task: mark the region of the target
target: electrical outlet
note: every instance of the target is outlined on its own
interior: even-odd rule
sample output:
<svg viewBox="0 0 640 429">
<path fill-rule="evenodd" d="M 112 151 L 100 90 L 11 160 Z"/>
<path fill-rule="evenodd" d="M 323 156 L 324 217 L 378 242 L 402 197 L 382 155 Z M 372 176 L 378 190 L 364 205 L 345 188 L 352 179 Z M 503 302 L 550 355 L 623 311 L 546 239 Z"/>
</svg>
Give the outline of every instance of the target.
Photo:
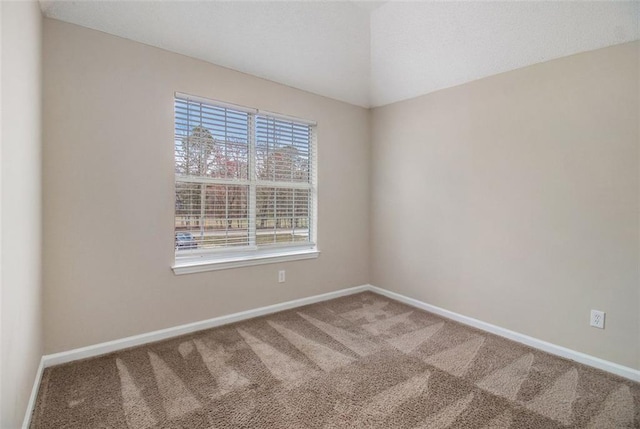
<svg viewBox="0 0 640 429">
<path fill-rule="evenodd" d="M 605 317 L 605 312 L 604 312 L 597 310 L 591 310 L 590 325 L 590 326 L 595 327 L 600 329 L 604 329 Z"/>
<path fill-rule="evenodd" d="M 278 282 L 280 283 L 284 283 L 286 278 L 285 275 L 285 270 L 280 270 L 278 273 Z"/>
</svg>

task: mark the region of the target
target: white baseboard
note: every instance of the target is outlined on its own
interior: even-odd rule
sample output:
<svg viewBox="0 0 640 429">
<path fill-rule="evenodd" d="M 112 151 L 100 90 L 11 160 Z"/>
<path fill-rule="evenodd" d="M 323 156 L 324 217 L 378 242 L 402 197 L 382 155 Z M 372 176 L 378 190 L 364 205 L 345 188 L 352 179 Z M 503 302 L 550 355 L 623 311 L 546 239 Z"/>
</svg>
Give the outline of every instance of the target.
<svg viewBox="0 0 640 429">
<path fill-rule="evenodd" d="M 261 316 L 328 300 L 370 290 L 369 285 L 362 285 L 336 291 L 249 310 L 197 322 L 182 325 L 93 345 L 58 353 L 43 356 L 44 368 L 52 366 L 106 354 L 116 351 L 199 331 Z"/>
<path fill-rule="evenodd" d="M 580 352 L 576 351 L 466 316 L 381 288 L 368 284 L 290 301 L 210 319 L 129 337 L 54 354 L 43 356 L 41 367 L 46 367 L 101 355 L 202 330 L 232 323 L 269 314 L 336 298 L 366 291 L 370 291 L 441 316 L 497 335 L 518 342 L 551 354 L 565 358 L 636 381 L 640 382 L 640 371 Z M 41 373 L 40 369 L 37 380 L 39 380 Z"/>
<path fill-rule="evenodd" d="M 370 285 L 362 285 L 332 292 L 294 300 L 210 319 L 178 326 L 129 337 L 53 354 L 42 356 L 28 404 L 22 428 L 28 429 L 31 419 L 41 382 L 44 369 L 48 367 L 87 358 L 94 357 L 117 351 L 186 334 L 261 316 L 324 301 L 370 290 Z"/>
<path fill-rule="evenodd" d="M 640 370 L 638 370 L 557 345 L 485 322 L 469 317 L 393 292 L 375 286 L 369 285 L 369 290 L 376 293 L 406 304 L 438 315 L 491 333 L 543 351 L 558 356 L 626 378 L 635 381 L 640 382 Z"/>
<path fill-rule="evenodd" d="M 28 429 L 30 425 L 31 421 L 32 414 L 34 409 L 41 382 L 44 369 L 44 357 L 42 357 L 39 364 L 31 394 L 28 403 L 25 415 L 23 422 L 22 429 Z"/>
<path fill-rule="evenodd" d="M 39 366 L 23 424 L 23 429 L 29 426 L 44 368 L 56 365 L 97 356 L 198 331 L 320 302 L 366 291 L 370 291 L 406 304 L 441 316 L 497 335 L 527 345 L 545 352 L 565 358 L 635 381 L 640 382 L 640 371 L 544 341 L 469 317 L 393 292 L 368 284 L 259 308 L 156 331 L 49 355 L 44 355 Z"/>
</svg>

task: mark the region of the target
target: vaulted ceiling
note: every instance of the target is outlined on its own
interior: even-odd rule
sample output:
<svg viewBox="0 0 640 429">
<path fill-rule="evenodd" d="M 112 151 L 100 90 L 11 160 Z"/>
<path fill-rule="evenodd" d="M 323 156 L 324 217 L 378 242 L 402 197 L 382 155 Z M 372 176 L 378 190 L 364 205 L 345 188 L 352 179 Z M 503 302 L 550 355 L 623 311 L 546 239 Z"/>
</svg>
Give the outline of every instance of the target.
<svg viewBox="0 0 640 429">
<path fill-rule="evenodd" d="M 524 1 L 489 2 L 425 1 L 189 1 L 78 1 L 40 0 L 44 15 L 186 55 L 311 92 L 365 107 L 378 106 L 410 98 L 484 77 L 556 58 L 625 42 L 640 39 L 640 2 Z"/>
</svg>

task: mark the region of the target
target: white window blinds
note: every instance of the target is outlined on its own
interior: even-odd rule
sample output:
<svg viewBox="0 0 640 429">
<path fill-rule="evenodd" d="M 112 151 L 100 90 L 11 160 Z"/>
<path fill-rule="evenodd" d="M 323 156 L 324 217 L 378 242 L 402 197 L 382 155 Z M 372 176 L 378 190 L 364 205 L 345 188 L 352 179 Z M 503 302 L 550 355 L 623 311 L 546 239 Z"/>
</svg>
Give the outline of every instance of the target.
<svg viewBox="0 0 640 429">
<path fill-rule="evenodd" d="M 314 123 L 183 95 L 175 95 L 175 238 L 176 262 L 182 258 L 217 258 L 231 252 L 258 252 L 262 249 L 278 249 L 314 245 L 315 199 L 315 152 Z"/>
</svg>

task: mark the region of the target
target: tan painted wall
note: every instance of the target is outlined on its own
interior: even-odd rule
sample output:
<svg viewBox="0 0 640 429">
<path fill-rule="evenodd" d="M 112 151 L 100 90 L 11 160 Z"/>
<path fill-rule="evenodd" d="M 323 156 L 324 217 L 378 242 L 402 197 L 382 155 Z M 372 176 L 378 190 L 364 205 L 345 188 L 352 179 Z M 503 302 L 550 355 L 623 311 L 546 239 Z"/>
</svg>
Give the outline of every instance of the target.
<svg viewBox="0 0 640 429">
<path fill-rule="evenodd" d="M 633 43 L 569 57 L 511 72 L 369 111 L 165 51 L 54 20 L 45 20 L 44 36 L 44 249 L 46 354 L 369 282 L 487 322 L 629 366 L 640 368 L 639 180 L 639 43 Z M 319 259 L 175 277 L 169 268 L 173 259 L 173 190 L 172 99 L 174 90 L 318 120 L 320 175 Z M 607 311 L 607 330 L 601 331 L 587 326 L 590 308 Z M 278 285 L 276 272 L 287 269 L 287 284 Z"/>
<path fill-rule="evenodd" d="M 2 187 L 1 230 L 2 235 L 1 254 L 1 368 L 0 428 L 17 428 L 21 426 L 42 353 L 41 284 L 41 43 L 42 19 L 38 2 L 0 2 L 2 57 L 1 65 L 2 107 L 1 132 L 2 150 L 0 166 Z"/>
<path fill-rule="evenodd" d="M 45 353 L 52 353 L 366 283 L 369 278 L 369 111 L 169 52 L 63 22 L 44 19 L 44 203 Z M 319 195 L 318 245 L 322 253 L 318 259 L 178 276 L 169 269 L 173 262 L 173 100 L 174 90 L 318 121 Z M 287 269 L 287 283 L 277 284 L 277 269 Z"/>
<path fill-rule="evenodd" d="M 498 75 L 372 111 L 372 283 L 377 285 L 462 314 L 631 367 L 640 369 L 639 180 L 639 42 L 635 42 L 564 58 Z M 588 326 L 590 308 L 607 312 L 605 331 Z"/>
</svg>

